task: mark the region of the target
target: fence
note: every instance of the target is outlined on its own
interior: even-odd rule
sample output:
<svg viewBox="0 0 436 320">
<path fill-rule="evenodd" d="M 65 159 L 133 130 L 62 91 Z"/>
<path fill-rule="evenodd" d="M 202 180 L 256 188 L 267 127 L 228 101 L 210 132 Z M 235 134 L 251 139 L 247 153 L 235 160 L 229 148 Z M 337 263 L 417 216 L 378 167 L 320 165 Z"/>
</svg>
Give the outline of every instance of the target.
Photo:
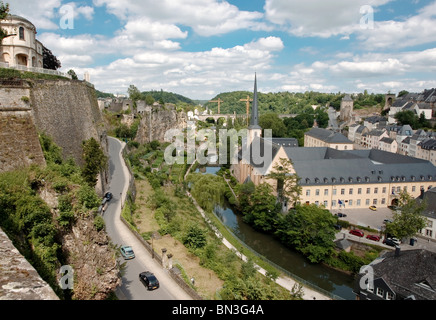
<svg viewBox="0 0 436 320">
<path fill-rule="evenodd" d="M 15 70 L 21 71 L 38 73 L 52 75 L 65 77 L 70 79 L 72 78 L 68 73 L 64 73 L 56 70 L 47 69 L 35 67 L 29 67 L 21 65 L 15 65 L 11 66 L 7 63 L 0 62 L 0 68 L 14 69 Z"/>
</svg>

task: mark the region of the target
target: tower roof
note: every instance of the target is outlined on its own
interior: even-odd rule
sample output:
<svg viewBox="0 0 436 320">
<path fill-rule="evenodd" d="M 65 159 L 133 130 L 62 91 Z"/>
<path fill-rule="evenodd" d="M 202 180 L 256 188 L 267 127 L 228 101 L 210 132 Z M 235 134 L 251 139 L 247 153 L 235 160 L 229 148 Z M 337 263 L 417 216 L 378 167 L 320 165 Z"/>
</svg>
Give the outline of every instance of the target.
<svg viewBox="0 0 436 320">
<path fill-rule="evenodd" d="M 255 74 L 254 92 L 253 103 L 251 118 L 249 129 L 261 129 L 258 122 L 258 102 L 257 83 L 257 75 Z"/>
</svg>

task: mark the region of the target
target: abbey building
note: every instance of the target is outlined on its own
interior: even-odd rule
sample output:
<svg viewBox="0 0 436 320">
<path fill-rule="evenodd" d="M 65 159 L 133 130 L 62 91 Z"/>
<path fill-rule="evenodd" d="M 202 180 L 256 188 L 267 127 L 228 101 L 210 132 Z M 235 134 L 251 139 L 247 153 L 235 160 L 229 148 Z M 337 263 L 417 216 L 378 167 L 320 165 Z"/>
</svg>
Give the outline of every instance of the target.
<svg viewBox="0 0 436 320">
<path fill-rule="evenodd" d="M 247 145 L 250 149 L 256 143 L 266 150 L 271 153 L 271 157 L 263 157 L 264 161 L 261 165 L 253 161 L 252 155 L 246 156 L 240 151 L 238 164 L 232 166 L 231 171 L 240 184 L 251 180 L 256 186 L 263 183 L 270 183 L 276 191 L 278 182 L 267 178 L 281 158 L 288 159 L 292 162 L 292 168 L 290 174 L 296 174 L 300 179 L 299 183 L 302 189 L 300 200 L 301 204 L 317 204 L 331 210 L 343 207 L 350 208 L 367 208 L 371 206 L 385 207 L 397 204 L 402 191 L 406 191 L 415 198 L 422 196 L 428 190 L 436 186 L 436 168 L 431 162 L 402 155 L 374 149 L 364 150 L 338 150 L 327 147 L 301 147 L 279 143 L 273 139 L 266 139 L 261 136 L 262 129 L 258 123 L 257 78 L 255 83 L 252 113 Z"/>
</svg>

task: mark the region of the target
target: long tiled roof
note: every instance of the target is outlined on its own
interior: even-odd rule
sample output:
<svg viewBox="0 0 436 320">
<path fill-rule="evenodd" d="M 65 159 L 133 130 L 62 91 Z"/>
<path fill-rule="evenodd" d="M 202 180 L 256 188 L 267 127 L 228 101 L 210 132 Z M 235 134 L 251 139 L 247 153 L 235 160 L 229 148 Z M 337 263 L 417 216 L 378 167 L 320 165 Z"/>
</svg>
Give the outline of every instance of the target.
<svg viewBox="0 0 436 320">
<path fill-rule="evenodd" d="M 351 144 L 352 142 L 342 134 L 334 132 L 329 130 L 317 128 L 314 128 L 305 134 L 307 135 L 323 141 L 329 143 L 344 143 Z"/>
<path fill-rule="evenodd" d="M 285 148 L 286 153 L 293 163 L 298 176 L 301 177 L 301 186 L 320 185 L 340 185 L 379 183 L 406 182 L 417 181 L 436 181 L 436 167 L 428 161 L 418 159 L 373 149 L 369 150 L 339 151 L 328 148 Z"/>
</svg>

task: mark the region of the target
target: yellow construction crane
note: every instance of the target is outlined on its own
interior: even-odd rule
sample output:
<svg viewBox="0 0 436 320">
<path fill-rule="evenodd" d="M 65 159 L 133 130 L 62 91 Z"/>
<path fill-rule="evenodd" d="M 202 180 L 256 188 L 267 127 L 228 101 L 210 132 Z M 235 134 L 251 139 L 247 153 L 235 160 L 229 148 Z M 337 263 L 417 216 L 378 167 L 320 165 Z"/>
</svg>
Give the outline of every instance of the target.
<svg viewBox="0 0 436 320">
<path fill-rule="evenodd" d="M 208 101 L 211 102 L 218 103 L 218 114 L 220 114 L 220 108 L 221 102 L 223 102 L 223 100 L 221 100 L 219 97 L 218 100 Z"/>
<path fill-rule="evenodd" d="M 246 106 L 247 122 L 247 126 L 249 122 L 249 116 L 250 102 L 254 101 L 252 100 L 254 99 L 250 99 L 250 96 L 247 96 L 247 99 L 240 99 L 240 101 L 246 102 Z"/>
</svg>

